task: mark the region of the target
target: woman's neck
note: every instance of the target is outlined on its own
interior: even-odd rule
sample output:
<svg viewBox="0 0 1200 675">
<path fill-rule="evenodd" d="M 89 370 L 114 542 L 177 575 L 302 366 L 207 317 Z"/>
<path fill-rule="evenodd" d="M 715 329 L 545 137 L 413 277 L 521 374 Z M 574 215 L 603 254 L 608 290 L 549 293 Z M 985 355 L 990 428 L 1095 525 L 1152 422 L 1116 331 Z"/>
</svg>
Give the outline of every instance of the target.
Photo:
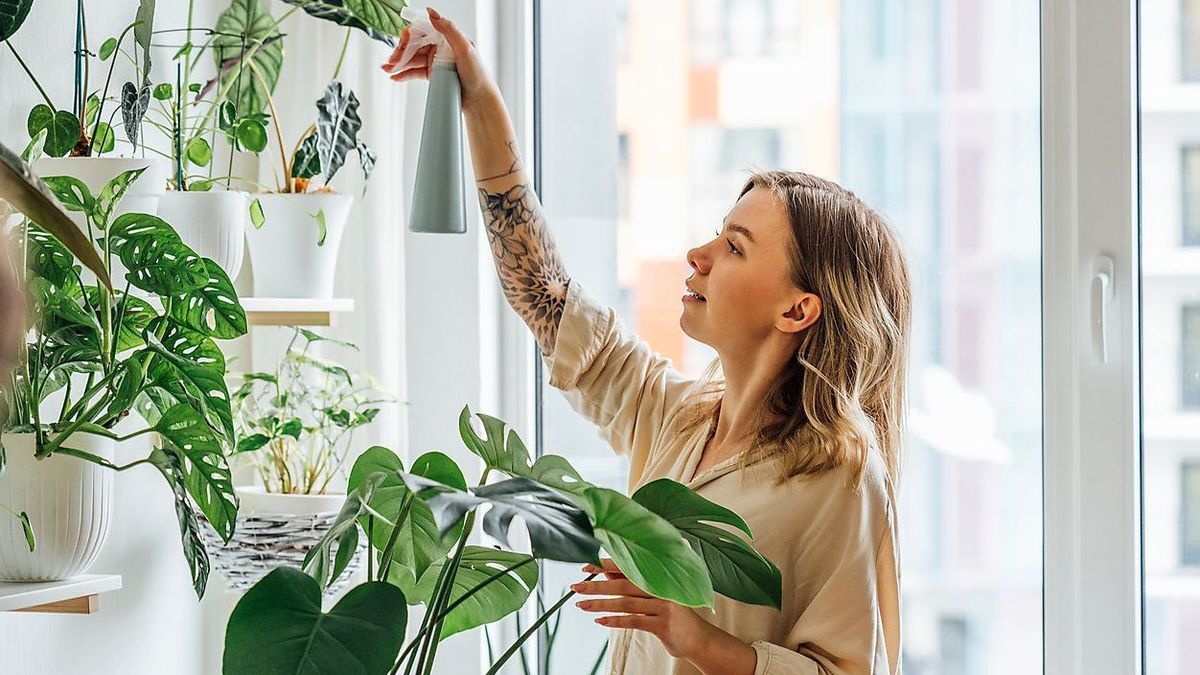
<svg viewBox="0 0 1200 675">
<path fill-rule="evenodd" d="M 777 338 L 765 341 L 757 349 L 739 350 L 734 354 L 720 354 L 725 386 L 718 415 L 717 428 L 711 443 L 723 459 L 732 456 L 743 449 L 742 444 L 755 436 L 762 421 L 760 417 L 761 408 L 771 387 L 792 358 L 798 348 L 798 339 L 780 334 Z"/>
</svg>

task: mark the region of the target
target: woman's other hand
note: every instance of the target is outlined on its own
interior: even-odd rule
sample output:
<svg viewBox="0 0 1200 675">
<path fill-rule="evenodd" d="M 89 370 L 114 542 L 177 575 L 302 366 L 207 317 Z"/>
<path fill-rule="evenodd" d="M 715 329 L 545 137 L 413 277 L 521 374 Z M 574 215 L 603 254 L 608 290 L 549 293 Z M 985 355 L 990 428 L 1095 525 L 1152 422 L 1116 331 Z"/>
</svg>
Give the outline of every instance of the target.
<svg viewBox="0 0 1200 675">
<path fill-rule="evenodd" d="M 444 18 L 431 8 L 427 8 L 430 20 L 435 29 L 443 35 L 454 54 L 462 95 L 462 105 L 464 113 L 471 112 L 491 97 L 500 98 L 499 88 L 489 75 L 473 42 L 466 37 L 452 21 Z M 408 63 L 401 64 L 400 60 L 411 36 L 410 27 L 406 26 L 400 36 L 400 42 L 382 68 L 396 81 L 412 79 L 428 79 L 432 68 L 435 46 L 427 45 L 417 50 Z"/>
<path fill-rule="evenodd" d="M 704 672 L 719 672 L 708 668 L 718 654 L 723 665 L 732 661 L 740 666 L 725 672 L 747 672 L 740 669 L 749 664 L 749 673 L 753 671 L 756 657 L 752 647 L 706 621 L 695 610 L 677 603 L 651 596 L 639 588 L 625 576 L 610 558 L 602 560 L 603 569 L 588 565 L 583 568 L 588 575 L 602 573 L 605 578 L 572 584 L 569 588 L 582 595 L 616 596 L 607 598 L 582 600 L 575 604 L 584 611 L 616 613 L 594 619 L 597 624 L 612 628 L 622 628 L 645 631 L 656 636 L 671 656 L 690 661 Z"/>
</svg>

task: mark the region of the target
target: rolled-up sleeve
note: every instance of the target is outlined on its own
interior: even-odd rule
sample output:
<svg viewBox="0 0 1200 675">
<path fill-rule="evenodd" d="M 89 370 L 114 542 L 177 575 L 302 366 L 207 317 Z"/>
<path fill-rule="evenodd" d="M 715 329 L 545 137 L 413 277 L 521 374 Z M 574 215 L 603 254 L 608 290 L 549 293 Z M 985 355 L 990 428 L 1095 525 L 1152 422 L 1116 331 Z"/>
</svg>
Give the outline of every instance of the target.
<svg viewBox="0 0 1200 675">
<path fill-rule="evenodd" d="M 563 391 L 572 408 L 599 427 L 600 434 L 618 454 L 629 456 L 634 474 L 640 471 L 671 410 L 694 382 L 677 372 L 669 359 L 660 356 L 625 327 L 613 309 L 597 302 L 585 293 L 576 279 L 569 284 L 566 302 L 553 353 L 545 357 L 551 386 Z"/>
</svg>

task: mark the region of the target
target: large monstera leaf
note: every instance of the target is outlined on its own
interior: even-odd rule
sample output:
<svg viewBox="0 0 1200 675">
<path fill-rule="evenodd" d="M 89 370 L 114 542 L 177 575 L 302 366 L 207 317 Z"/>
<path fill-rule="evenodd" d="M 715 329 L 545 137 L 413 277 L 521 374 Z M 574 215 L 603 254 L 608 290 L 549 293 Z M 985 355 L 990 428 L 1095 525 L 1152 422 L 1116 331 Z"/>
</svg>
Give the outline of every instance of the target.
<svg viewBox="0 0 1200 675">
<path fill-rule="evenodd" d="M 478 546 L 466 546 L 461 557 L 447 605 L 463 600 L 445 618 L 439 639 L 499 620 L 521 608 L 537 584 L 539 572 L 535 559 L 526 554 Z M 410 596 L 409 601 L 427 602 L 432 595 L 441 571 L 451 561 L 443 557 L 425 571 L 417 585 L 416 598 Z"/>
<path fill-rule="evenodd" d="M 281 566 L 265 576 L 246 593 L 233 610 L 227 627 L 222 669 L 224 675 L 371 675 L 385 673 L 391 668 L 403 643 L 407 621 L 407 607 L 403 593 L 386 582 L 367 582 L 352 589 L 328 612 L 322 612 L 322 589 L 311 577 L 297 570 Z"/>
<path fill-rule="evenodd" d="M 222 89 L 227 88 L 229 100 L 234 102 L 238 114 L 244 116 L 266 112 L 268 97 L 278 82 L 282 66 L 284 50 L 280 34 L 264 0 L 232 0 L 231 4 L 220 16 L 216 24 L 212 47 L 219 71 L 219 82 Z"/>
<path fill-rule="evenodd" d="M 413 601 L 417 582 L 435 561 L 444 559 L 461 532 L 461 524 L 444 535 L 440 533 L 434 516 L 423 500 L 415 499 L 402 479 L 403 463 L 391 450 L 376 445 L 364 452 L 356 461 L 350 473 L 348 490 L 353 492 L 372 475 L 382 473 L 383 477 L 369 499 L 370 510 L 391 522 L 376 518 L 370 529 L 370 542 L 374 549 L 383 552 L 392 540 L 391 559 L 388 580 L 397 585 Z M 412 473 L 462 490 L 466 490 L 466 481 L 458 466 L 446 454 L 431 452 L 420 456 L 412 464 Z M 407 500 L 408 513 L 399 524 L 393 541 L 393 530 Z M 368 514 L 358 515 L 358 522 L 364 532 L 368 531 Z"/>
<path fill-rule="evenodd" d="M 0 0 L 0 41 L 5 41 L 12 37 L 21 26 L 27 17 L 32 6 L 34 0 Z"/>
<path fill-rule="evenodd" d="M 172 296 L 202 288 L 211 276 L 203 259 L 183 243 L 176 232 L 164 221 L 156 216 L 142 213 L 125 213 L 114 219 L 108 234 L 112 251 L 116 253 L 129 271 L 126 278 L 133 286 L 160 296 Z"/>
<path fill-rule="evenodd" d="M 706 499 L 680 483 L 667 479 L 660 479 L 642 486 L 632 496 L 633 500 L 662 517 L 678 529 L 689 544 L 703 559 L 711 577 L 714 591 L 743 602 L 780 608 L 782 580 L 780 570 L 733 531 L 717 526 L 724 523 L 752 537 L 750 529 L 743 519 L 732 511 Z"/>
<path fill-rule="evenodd" d="M 525 478 L 514 478 L 462 491 L 414 474 L 404 473 L 403 477 L 407 486 L 429 505 L 437 520 L 440 531 L 445 532 L 456 525 L 468 511 L 483 505 L 491 506 L 483 516 L 483 529 L 491 536 L 508 546 L 508 532 L 514 518 L 520 518 L 524 523 L 529 536 L 532 551 L 535 557 L 566 562 L 598 562 L 599 543 L 593 533 L 586 513 L 569 500 L 553 490 Z"/>
</svg>

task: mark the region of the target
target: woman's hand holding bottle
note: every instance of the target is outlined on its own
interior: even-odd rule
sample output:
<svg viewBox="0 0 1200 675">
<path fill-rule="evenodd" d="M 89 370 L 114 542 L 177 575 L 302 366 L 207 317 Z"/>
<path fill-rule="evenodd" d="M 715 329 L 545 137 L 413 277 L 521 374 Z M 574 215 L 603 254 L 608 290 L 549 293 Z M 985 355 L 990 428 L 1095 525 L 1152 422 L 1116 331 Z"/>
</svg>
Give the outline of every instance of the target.
<svg viewBox="0 0 1200 675">
<path fill-rule="evenodd" d="M 501 100 L 499 87 L 489 75 L 473 42 L 466 37 L 452 21 L 444 18 L 432 8 L 428 8 L 430 23 L 445 39 L 449 47 L 453 51 L 462 94 L 461 100 L 464 115 L 469 115 L 494 101 Z M 400 63 L 411 36 L 411 25 L 402 30 L 399 44 L 382 68 L 397 82 L 412 79 L 429 79 L 434 59 L 435 45 L 427 45 L 418 49 L 406 63 Z"/>
</svg>

